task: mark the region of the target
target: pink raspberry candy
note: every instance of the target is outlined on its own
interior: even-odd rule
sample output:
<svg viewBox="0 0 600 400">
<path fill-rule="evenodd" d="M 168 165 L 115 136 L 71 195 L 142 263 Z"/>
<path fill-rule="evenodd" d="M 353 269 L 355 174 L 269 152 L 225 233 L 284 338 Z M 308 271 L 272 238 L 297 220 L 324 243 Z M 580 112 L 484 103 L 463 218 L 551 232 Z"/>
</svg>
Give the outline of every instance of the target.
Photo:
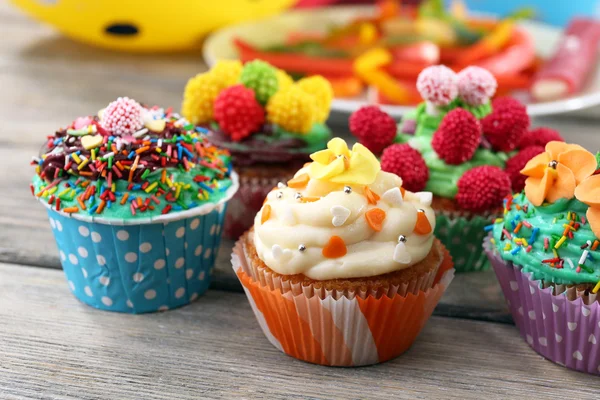
<svg viewBox="0 0 600 400">
<path fill-rule="evenodd" d="M 101 126 L 105 129 L 116 135 L 127 135 L 132 134 L 139 130 L 143 127 L 142 113 L 143 109 L 139 103 L 127 97 L 120 97 L 115 101 L 111 102 L 104 111 L 101 121 Z"/>
<path fill-rule="evenodd" d="M 457 77 L 458 81 L 458 95 L 466 104 L 473 106 L 478 106 L 487 103 L 491 97 L 495 94 L 497 87 L 497 82 L 494 76 L 487 70 L 483 68 L 475 66 L 469 66 L 458 73 Z"/>
<path fill-rule="evenodd" d="M 445 106 L 452 102 L 456 97 L 458 92 L 457 81 L 457 77 L 456 73 L 446 66 L 441 65 L 426 67 L 419 75 L 416 84 L 417 88 L 423 99 L 436 106 Z"/>
</svg>

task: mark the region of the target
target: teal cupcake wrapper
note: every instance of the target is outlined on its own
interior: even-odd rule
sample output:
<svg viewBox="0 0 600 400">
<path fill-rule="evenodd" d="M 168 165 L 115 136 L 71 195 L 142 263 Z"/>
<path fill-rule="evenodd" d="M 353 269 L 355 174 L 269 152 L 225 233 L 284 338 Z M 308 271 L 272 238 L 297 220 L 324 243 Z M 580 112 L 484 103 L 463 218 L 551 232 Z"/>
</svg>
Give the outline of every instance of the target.
<svg viewBox="0 0 600 400">
<path fill-rule="evenodd" d="M 489 261 L 481 246 L 481 244 L 486 236 L 485 227 L 488 226 L 495 217 L 494 215 L 469 215 L 458 213 L 447 212 L 436 210 L 436 221 L 435 236 L 443 243 L 450 253 L 454 261 L 455 267 L 457 273 L 481 271 L 488 270 L 490 266 Z"/>
<path fill-rule="evenodd" d="M 211 274 L 218 251 L 226 208 L 226 204 L 221 204 L 212 211 L 204 215 L 163 223 L 117 226 L 84 221 L 66 217 L 52 210 L 48 210 L 49 219 L 59 251 L 62 266 L 72 293 L 82 302 L 98 309 L 127 313 L 145 313 L 165 310 L 186 305 L 204 293 L 209 287 Z"/>
</svg>

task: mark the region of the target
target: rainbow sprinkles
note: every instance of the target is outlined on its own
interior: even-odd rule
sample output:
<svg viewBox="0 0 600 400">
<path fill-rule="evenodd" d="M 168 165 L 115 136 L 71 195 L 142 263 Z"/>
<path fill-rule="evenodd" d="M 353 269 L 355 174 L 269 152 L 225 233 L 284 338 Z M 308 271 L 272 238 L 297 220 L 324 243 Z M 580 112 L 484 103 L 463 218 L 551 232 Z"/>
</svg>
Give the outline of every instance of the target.
<svg viewBox="0 0 600 400">
<path fill-rule="evenodd" d="M 523 267 L 524 272 L 533 274 L 533 279 L 559 284 L 576 285 L 581 289 L 597 293 L 600 289 L 600 224 L 597 215 L 600 199 L 598 192 L 600 185 L 596 157 L 581 147 L 557 142 L 550 142 L 546 147 L 546 152 L 534 157 L 521 172 L 528 176 L 525 189 L 521 194 L 510 196 L 504 201 L 504 217 L 497 220 L 485 229 L 493 233 L 493 242 L 503 258 Z"/>
<path fill-rule="evenodd" d="M 206 130 L 191 124 L 170 109 L 165 110 L 156 106 L 147 108 L 129 98 L 119 98 L 100 111 L 97 116 L 78 118 L 72 124 L 49 137 L 40 157 L 33 157 L 32 164 L 36 166 L 36 174 L 31 185 L 31 193 L 53 210 L 80 217 L 104 218 L 113 222 L 130 220 L 155 219 L 169 213 L 189 210 L 225 199 L 237 184 L 231 168 L 230 155 L 226 150 L 220 150 L 208 142 L 205 136 Z"/>
</svg>

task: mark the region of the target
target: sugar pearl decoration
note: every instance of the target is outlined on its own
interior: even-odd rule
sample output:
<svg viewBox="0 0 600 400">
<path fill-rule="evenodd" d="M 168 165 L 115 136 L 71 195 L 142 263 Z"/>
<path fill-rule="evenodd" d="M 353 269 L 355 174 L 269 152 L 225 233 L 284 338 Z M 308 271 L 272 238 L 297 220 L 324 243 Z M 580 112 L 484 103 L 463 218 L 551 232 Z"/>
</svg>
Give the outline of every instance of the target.
<svg viewBox="0 0 600 400">
<path fill-rule="evenodd" d="M 353 193 L 352 192 L 352 188 L 349 186 L 344 186 L 344 193 L 349 194 Z"/>
<path fill-rule="evenodd" d="M 144 126 L 142 116 L 143 109 L 141 105 L 134 100 L 130 99 L 127 97 L 119 97 L 118 99 L 112 102 L 107 106 L 102 115 L 101 124 L 103 128 L 110 131 L 116 135 L 129 135 L 135 133 Z"/>
<path fill-rule="evenodd" d="M 295 192 L 294 198 L 297 200 L 303 199 L 301 198 L 303 197 L 301 193 L 297 192 L 296 194 Z"/>
<path fill-rule="evenodd" d="M 277 186 L 279 189 L 283 189 L 287 187 L 284 183 L 280 182 L 278 182 Z"/>
<path fill-rule="evenodd" d="M 304 252 L 306 250 L 306 246 L 304 244 L 300 244 L 298 247 L 298 251 L 300 252 Z"/>
<path fill-rule="evenodd" d="M 404 235 L 400 235 L 398 238 L 398 243 L 403 242 L 401 243 L 405 243 L 407 239 L 406 238 Z"/>
<path fill-rule="evenodd" d="M 283 197 L 283 192 L 277 192 L 276 194 L 276 198 L 278 199 L 282 199 Z"/>
</svg>

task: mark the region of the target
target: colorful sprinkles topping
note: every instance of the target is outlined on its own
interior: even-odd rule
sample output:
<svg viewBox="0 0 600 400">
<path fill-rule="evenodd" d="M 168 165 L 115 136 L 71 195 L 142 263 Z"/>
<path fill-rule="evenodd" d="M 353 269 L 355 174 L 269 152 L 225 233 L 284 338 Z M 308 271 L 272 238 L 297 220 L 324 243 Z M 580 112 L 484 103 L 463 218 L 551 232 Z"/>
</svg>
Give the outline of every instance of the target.
<svg viewBox="0 0 600 400">
<path fill-rule="evenodd" d="M 600 256 L 597 252 L 600 241 L 596 239 L 591 239 L 594 235 L 585 219 L 579 212 L 571 210 L 554 214 L 545 210 L 541 211 L 537 208 L 528 204 L 526 197 L 522 194 L 507 197 L 504 201 L 505 207 L 504 211 L 505 219 L 497 219 L 494 224 L 486 227 L 486 231 L 495 231 L 499 236 L 500 241 L 504 241 L 504 245 L 498 248 L 514 257 L 522 251 L 529 253 L 535 249 L 540 265 L 555 270 L 569 269 L 578 275 L 584 273 L 592 275 L 573 280 L 574 283 L 596 283 L 592 292 L 596 293 L 600 288 L 600 276 L 595 260 Z M 550 226 L 536 226 L 536 222 L 541 223 L 545 220 L 551 222 Z M 513 226 L 512 232 L 508 231 L 507 226 Z"/>
<path fill-rule="evenodd" d="M 61 210 L 66 213 L 86 213 L 90 215 L 100 215 L 115 205 L 128 208 L 131 217 L 158 209 L 161 214 L 189 209 L 209 200 L 215 192 L 225 192 L 231 185 L 231 168 L 227 151 L 221 150 L 209 143 L 205 137 L 206 130 L 195 127 L 170 109 L 164 110 L 157 107 L 146 108 L 127 98 L 120 98 L 109 106 L 102 114 L 102 118 L 94 117 L 78 118 L 76 122 L 48 137 L 43 154 L 32 161 L 39 179 L 31 186 L 33 195 L 43 198 L 59 212 L 62 200 L 70 205 Z M 127 120 L 117 117 L 119 107 L 128 108 Z"/>
</svg>

